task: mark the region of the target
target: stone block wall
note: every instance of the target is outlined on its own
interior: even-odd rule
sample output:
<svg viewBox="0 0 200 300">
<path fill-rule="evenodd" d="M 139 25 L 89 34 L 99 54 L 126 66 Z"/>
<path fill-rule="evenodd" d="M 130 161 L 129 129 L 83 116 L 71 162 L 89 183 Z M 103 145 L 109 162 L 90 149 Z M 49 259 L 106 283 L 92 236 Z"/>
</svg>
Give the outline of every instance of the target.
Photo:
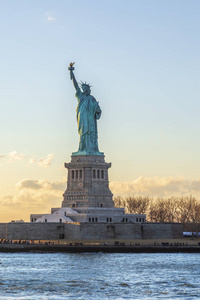
<svg viewBox="0 0 200 300">
<path fill-rule="evenodd" d="M 80 238 L 80 225 L 69 224 L 63 223 L 12 223 L 2 224 L 1 222 L 0 227 L 0 238 L 16 240 L 52 240 L 56 240 L 65 238 L 70 240 L 73 236 L 75 240 Z"/>
<path fill-rule="evenodd" d="M 62 203 L 62 207 L 114 207 L 113 196 L 109 188 L 108 170 L 111 166 L 111 163 L 105 163 L 104 156 L 94 155 L 80 155 L 78 156 L 71 156 L 71 163 L 65 163 L 65 166 L 68 170 L 68 175 L 67 188 L 63 195 L 64 199 Z"/>
<path fill-rule="evenodd" d="M 145 223 L 143 224 L 142 225 L 142 238 L 145 239 L 167 239 L 182 238 L 183 236 L 183 224 L 177 223 Z"/>
<path fill-rule="evenodd" d="M 183 226 L 183 231 L 186 232 L 200 232 L 200 223 L 184 223 Z"/>
<path fill-rule="evenodd" d="M 7 235 L 7 224 L 9 223 L 0 223 L 0 239 L 5 239 Z"/>
<path fill-rule="evenodd" d="M 20 240 L 56 240 L 61 239 L 88 240 L 103 239 L 101 240 L 110 239 L 116 239 L 114 240 L 123 239 L 170 239 L 183 237 L 183 225 L 176 223 L 145 223 L 141 224 L 135 223 L 84 223 L 78 223 L 0 223 L 0 238 L 7 239 Z"/>
</svg>

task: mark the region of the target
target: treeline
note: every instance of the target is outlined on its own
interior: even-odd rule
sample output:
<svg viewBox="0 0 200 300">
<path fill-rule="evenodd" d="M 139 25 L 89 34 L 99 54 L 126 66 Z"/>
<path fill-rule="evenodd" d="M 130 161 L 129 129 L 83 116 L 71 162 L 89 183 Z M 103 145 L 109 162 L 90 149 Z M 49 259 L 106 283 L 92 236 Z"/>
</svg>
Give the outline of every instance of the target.
<svg viewBox="0 0 200 300">
<path fill-rule="evenodd" d="M 200 223 L 200 201 L 193 197 L 192 196 L 188 197 L 173 197 L 165 199 L 163 198 L 157 198 L 157 199 L 146 197 L 134 197 L 136 196 L 122 197 L 118 196 L 114 197 L 115 207 L 124 207 L 126 212 L 126 213 L 137 214 L 146 214 L 147 221 L 152 222 L 168 222 L 191 223 Z"/>
</svg>

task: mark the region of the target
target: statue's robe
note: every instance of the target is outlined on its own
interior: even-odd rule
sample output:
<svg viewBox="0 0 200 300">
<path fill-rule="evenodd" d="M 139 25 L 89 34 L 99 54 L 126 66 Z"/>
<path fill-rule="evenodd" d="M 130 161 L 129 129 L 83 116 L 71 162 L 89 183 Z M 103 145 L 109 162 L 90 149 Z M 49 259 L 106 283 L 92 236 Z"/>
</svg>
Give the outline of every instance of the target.
<svg viewBox="0 0 200 300">
<path fill-rule="evenodd" d="M 99 105 L 95 98 L 93 96 L 84 94 L 79 88 L 76 93 L 76 96 L 78 100 L 78 103 L 76 111 L 77 122 L 78 126 L 78 130 L 80 138 L 79 143 L 79 151 L 84 152 L 88 154 L 94 154 L 99 151 L 98 150 L 98 145 L 97 138 L 98 140 L 97 129 L 97 119 L 99 119 L 101 115 L 101 110 Z"/>
</svg>

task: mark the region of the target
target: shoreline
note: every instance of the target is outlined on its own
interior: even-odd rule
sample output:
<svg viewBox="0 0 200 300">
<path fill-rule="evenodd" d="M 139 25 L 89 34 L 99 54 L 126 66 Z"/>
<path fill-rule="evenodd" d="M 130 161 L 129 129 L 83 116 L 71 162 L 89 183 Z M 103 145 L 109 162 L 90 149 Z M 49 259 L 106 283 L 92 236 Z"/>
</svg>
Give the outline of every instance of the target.
<svg viewBox="0 0 200 300">
<path fill-rule="evenodd" d="M 110 253 L 200 253 L 200 246 L 194 245 L 156 245 L 152 246 L 146 245 L 91 245 L 79 245 L 51 244 L 47 244 L 49 245 L 43 244 L 0 244 L 0 252 L 13 252 L 11 253 L 20 252 L 29 252 L 36 253 L 40 252 L 51 253 L 61 252 L 66 253 L 75 253 L 94 252 L 99 253 L 97 252 Z"/>
</svg>

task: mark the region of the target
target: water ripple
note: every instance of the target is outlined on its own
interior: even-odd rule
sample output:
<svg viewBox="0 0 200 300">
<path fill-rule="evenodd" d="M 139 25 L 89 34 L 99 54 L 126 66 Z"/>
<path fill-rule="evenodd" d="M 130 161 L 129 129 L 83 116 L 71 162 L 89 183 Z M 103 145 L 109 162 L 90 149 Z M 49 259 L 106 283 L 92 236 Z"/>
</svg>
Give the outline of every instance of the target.
<svg viewBox="0 0 200 300">
<path fill-rule="evenodd" d="M 89 300 L 108 299 L 114 299 L 119 300 L 124 299 L 145 300 L 156 299 L 185 300 L 200 299 L 200 273 L 199 268 L 200 258 L 199 254 L 183 254 L 179 253 L 175 254 L 139 254 L 83 253 L 78 254 L 62 253 L 1 253 L 0 278 L 0 300 L 23 299 L 34 300 L 59 299 L 85 299 Z"/>
</svg>

